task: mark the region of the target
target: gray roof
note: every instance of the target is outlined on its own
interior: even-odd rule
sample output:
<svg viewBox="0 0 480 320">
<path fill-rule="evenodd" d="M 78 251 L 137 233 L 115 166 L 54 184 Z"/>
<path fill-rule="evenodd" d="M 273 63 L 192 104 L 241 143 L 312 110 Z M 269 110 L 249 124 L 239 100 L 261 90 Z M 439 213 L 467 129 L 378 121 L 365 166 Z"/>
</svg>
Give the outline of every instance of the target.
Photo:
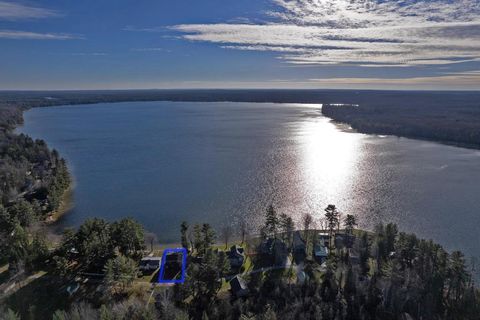
<svg viewBox="0 0 480 320">
<path fill-rule="evenodd" d="M 229 283 L 233 292 L 238 292 L 238 291 L 247 289 L 247 286 L 244 280 L 244 279 L 239 276 L 235 276 L 235 277 L 231 279 Z"/>
</svg>

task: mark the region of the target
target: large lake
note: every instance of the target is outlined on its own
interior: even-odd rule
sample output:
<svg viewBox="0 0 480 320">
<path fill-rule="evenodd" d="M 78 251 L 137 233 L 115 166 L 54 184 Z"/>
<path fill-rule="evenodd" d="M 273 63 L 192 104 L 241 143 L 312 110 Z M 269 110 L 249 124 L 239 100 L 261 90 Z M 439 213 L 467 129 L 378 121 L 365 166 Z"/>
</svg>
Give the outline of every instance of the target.
<svg viewBox="0 0 480 320">
<path fill-rule="evenodd" d="M 67 159 L 75 179 L 74 208 L 59 222 L 63 226 L 77 226 L 89 217 L 97 216 L 112 220 L 127 216 L 135 217 L 164 242 L 178 241 L 179 225 L 183 219 L 192 222 L 208 222 L 219 229 L 224 225 L 234 225 L 243 220 L 249 224 L 253 233 L 262 220 L 265 209 L 271 202 L 281 212 L 289 213 L 298 223 L 307 211 L 320 219 L 326 206 L 332 202 L 343 212 L 357 215 L 362 227 L 371 228 L 379 222 L 395 222 L 404 230 L 438 241 L 450 249 L 460 249 L 471 255 L 480 255 L 480 151 L 465 149 L 433 143 L 393 137 L 384 137 L 360 134 L 334 124 L 321 115 L 321 105 L 234 103 L 154 102 L 122 103 L 36 108 L 25 113 L 25 125 L 18 130 L 45 140 Z"/>
</svg>

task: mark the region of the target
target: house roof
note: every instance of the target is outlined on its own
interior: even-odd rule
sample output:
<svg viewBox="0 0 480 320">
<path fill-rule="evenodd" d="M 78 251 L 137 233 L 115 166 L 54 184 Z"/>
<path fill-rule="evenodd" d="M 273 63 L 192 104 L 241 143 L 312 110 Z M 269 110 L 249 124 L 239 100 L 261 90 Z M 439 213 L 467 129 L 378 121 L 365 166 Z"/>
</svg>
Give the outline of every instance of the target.
<svg viewBox="0 0 480 320">
<path fill-rule="evenodd" d="M 233 292 L 238 292 L 238 291 L 247 289 L 247 286 L 243 278 L 239 277 L 240 276 L 235 276 L 235 277 L 231 279 L 229 283 Z"/>
<path fill-rule="evenodd" d="M 142 261 L 161 261 L 161 257 L 145 257 L 140 260 Z"/>
<path fill-rule="evenodd" d="M 229 257 L 240 256 L 244 257 L 244 249 L 242 247 L 235 245 L 231 247 L 229 252 L 228 253 Z"/>
<path fill-rule="evenodd" d="M 315 256 L 324 257 L 328 256 L 328 250 L 325 246 L 317 244 L 314 248 L 314 254 Z"/>
<path fill-rule="evenodd" d="M 230 249 L 230 251 L 239 251 L 237 252 L 242 253 L 244 252 L 244 248 L 238 245 L 232 245 Z"/>
<path fill-rule="evenodd" d="M 142 258 L 142 259 L 140 262 L 140 266 L 149 266 L 147 265 L 154 266 L 159 266 L 161 262 L 161 257 L 144 257 L 146 258 Z"/>
</svg>

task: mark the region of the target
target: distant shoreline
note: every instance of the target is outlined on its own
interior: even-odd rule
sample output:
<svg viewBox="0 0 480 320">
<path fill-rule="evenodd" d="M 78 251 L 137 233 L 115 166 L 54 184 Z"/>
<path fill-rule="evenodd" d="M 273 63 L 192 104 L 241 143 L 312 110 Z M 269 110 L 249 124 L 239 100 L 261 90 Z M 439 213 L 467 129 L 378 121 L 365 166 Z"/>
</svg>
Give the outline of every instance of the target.
<svg viewBox="0 0 480 320">
<path fill-rule="evenodd" d="M 352 128 L 361 133 L 371 134 L 390 135 L 434 142 L 442 144 L 480 150 L 480 91 L 389 91 L 357 90 L 269 90 L 265 89 L 249 90 L 215 90 L 211 89 L 195 90 L 138 90 L 98 91 L 28 91 L 24 92 L 0 91 L 0 116 L 9 118 L 8 123 L 16 125 L 22 122 L 21 115 L 11 109 L 20 108 L 20 112 L 32 108 L 40 107 L 125 102 L 153 102 L 157 101 L 186 102 L 230 102 L 323 104 L 322 114 L 338 122 L 349 124 Z M 343 105 L 339 108 L 330 106 Z M 347 107 L 354 104 L 355 108 Z"/>
</svg>

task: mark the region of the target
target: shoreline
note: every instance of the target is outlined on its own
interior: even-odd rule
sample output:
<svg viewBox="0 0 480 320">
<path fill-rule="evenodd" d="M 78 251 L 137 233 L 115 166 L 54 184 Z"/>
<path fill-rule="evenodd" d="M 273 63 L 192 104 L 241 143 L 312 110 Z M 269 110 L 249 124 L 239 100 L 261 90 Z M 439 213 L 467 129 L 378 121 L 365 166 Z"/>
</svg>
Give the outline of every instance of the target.
<svg viewBox="0 0 480 320">
<path fill-rule="evenodd" d="M 341 126 L 349 126 L 349 128 L 345 128 L 339 127 L 339 129 L 345 132 L 362 134 L 376 136 L 380 136 L 400 138 L 420 141 L 433 143 L 451 147 L 480 151 L 480 145 L 456 142 L 447 140 L 439 140 L 422 137 L 411 135 L 401 135 L 389 133 L 386 133 L 379 131 L 378 132 L 362 130 L 354 127 L 352 123 L 346 121 L 338 120 L 331 116 L 323 115 L 325 117 L 331 120 L 335 124 Z"/>
<path fill-rule="evenodd" d="M 73 191 L 74 191 L 73 182 L 70 182 L 70 183 L 69 187 L 65 190 L 62 196 L 62 199 L 59 206 L 56 210 L 53 211 L 48 213 L 48 217 L 45 220 L 45 224 L 49 226 L 53 226 L 56 223 L 69 211 L 74 208 Z"/>
<path fill-rule="evenodd" d="M 261 103 L 284 104 L 323 104 L 319 102 L 292 102 L 290 101 L 280 102 L 273 99 L 270 101 L 247 101 L 240 99 L 234 99 L 218 100 L 214 99 L 208 100 L 204 100 L 200 99 L 196 100 L 185 98 L 184 100 L 180 99 L 163 99 L 141 100 L 124 100 L 81 102 L 68 102 L 60 104 L 55 104 L 43 106 L 37 105 L 22 108 L 22 121 L 24 112 L 34 108 L 57 107 L 63 107 L 87 105 L 93 105 L 107 103 L 109 104 L 135 102 L 185 102 L 222 103 Z M 373 135 L 383 135 L 401 138 L 405 138 L 414 140 L 430 142 L 448 146 L 468 149 L 473 150 L 480 150 L 480 144 L 469 143 L 465 142 L 458 142 L 451 140 L 440 139 L 424 137 L 419 135 L 394 133 L 374 129 L 370 130 L 367 130 L 359 128 L 351 121 L 339 119 L 332 115 L 323 112 L 323 108 L 319 108 L 320 114 L 338 124 L 348 125 L 350 129 L 357 133 Z M 20 124 L 17 124 L 14 129 L 16 129 Z M 324 102 L 323 105 L 327 105 Z"/>
<path fill-rule="evenodd" d="M 468 118 L 463 118 L 459 115 L 451 112 L 449 107 L 439 110 L 440 116 L 432 118 L 432 114 L 431 110 L 412 111 L 410 107 L 405 107 L 403 111 L 400 106 L 382 110 L 377 107 L 373 107 L 369 105 L 350 107 L 352 106 L 345 106 L 340 108 L 334 105 L 324 104 L 322 108 L 322 115 L 330 119 L 335 123 L 348 125 L 358 133 L 372 135 L 384 135 L 394 137 L 421 141 L 425 141 L 447 146 L 475 150 L 480 150 L 480 144 L 474 137 L 479 134 L 478 127 L 472 124 L 472 119 Z M 461 119 L 445 120 L 446 116 L 459 117 Z M 397 120 L 393 122 L 385 119 L 395 118 Z"/>
<path fill-rule="evenodd" d="M 357 115 L 350 112 L 339 114 L 328 114 L 322 109 L 322 114 L 337 121 L 349 124 L 359 133 L 388 135 L 437 143 L 457 147 L 480 150 L 480 145 L 470 138 L 470 133 L 478 135 L 474 117 L 465 117 L 465 111 L 475 116 L 479 106 L 476 102 L 480 96 L 480 91 L 460 91 L 467 97 L 461 99 L 449 92 L 437 91 L 391 90 L 304 90 L 284 89 L 278 90 L 260 89 L 256 90 L 224 89 L 166 89 L 160 90 L 135 90 L 39 91 L 17 92 L 0 92 L 0 108 L 19 108 L 22 114 L 25 110 L 42 107 L 124 102 L 154 102 L 158 101 L 173 102 L 222 102 L 322 104 L 326 106 L 331 104 L 358 105 L 362 115 Z M 366 120 L 378 119 L 378 112 L 383 117 L 388 115 L 401 121 L 396 124 L 401 126 L 393 131 L 389 127 L 377 128 L 369 126 L 362 129 L 355 122 L 360 116 Z M 438 132 L 453 127 L 458 128 L 446 136 L 432 137 L 425 137 L 423 132 L 427 132 L 435 128 Z M 430 119 L 438 112 L 440 116 L 435 118 L 439 122 L 433 128 Z M 392 105 L 383 103 L 387 98 L 394 102 Z M 462 112 L 457 110 L 456 105 L 462 106 Z M 420 108 L 429 103 L 433 104 L 427 108 Z M 381 125 L 383 120 L 379 117 L 378 121 Z M 416 122 L 410 121 L 413 115 Z M 2 98 L 8 99 L 2 104 Z M 445 121 L 445 118 L 456 120 Z M 14 117 L 12 114 L 6 118 Z"/>
</svg>

